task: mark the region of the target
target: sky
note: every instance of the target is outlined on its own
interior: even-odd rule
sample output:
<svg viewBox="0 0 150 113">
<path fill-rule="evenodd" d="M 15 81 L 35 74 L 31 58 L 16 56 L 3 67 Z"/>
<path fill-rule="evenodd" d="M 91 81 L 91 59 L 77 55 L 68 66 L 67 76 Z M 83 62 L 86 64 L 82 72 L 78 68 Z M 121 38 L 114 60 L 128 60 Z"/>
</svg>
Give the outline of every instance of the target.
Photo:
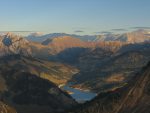
<svg viewBox="0 0 150 113">
<path fill-rule="evenodd" d="M 122 32 L 134 29 L 141 28 L 150 29 L 150 0 L 0 0 L 0 30 L 1 32 L 5 31 L 16 32 L 28 33 L 32 32 L 55 33 L 61 32 L 65 33 L 78 34 L 84 35 L 85 34 L 95 34 L 105 32 Z"/>
</svg>

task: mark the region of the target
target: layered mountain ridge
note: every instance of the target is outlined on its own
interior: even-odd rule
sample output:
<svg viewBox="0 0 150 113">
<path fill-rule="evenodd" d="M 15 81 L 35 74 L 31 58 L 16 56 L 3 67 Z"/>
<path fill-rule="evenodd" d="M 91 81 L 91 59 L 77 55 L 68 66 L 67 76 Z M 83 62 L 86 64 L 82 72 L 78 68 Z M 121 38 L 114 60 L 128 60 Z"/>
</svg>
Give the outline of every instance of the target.
<svg viewBox="0 0 150 113">
<path fill-rule="evenodd" d="M 43 35 L 38 33 L 34 33 L 26 37 L 28 38 L 26 39 L 37 42 L 42 42 L 48 39 L 52 39 L 58 37 L 68 36 L 71 37 L 75 37 L 83 41 L 92 42 L 110 41 L 118 41 L 123 42 L 134 43 L 138 43 L 148 41 L 150 40 L 150 35 L 149 30 L 140 29 L 135 31 L 124 33 L 116 34 L 111 33 L 107 34 L 91 35 L 92 36 L 88 35 L 83 36 L 71 34 L 61 33 L 54 33 Z"/>
<path fill-rule="evenodd" d="M 55 33 L 47 34 L 44 35 L 43 33 L 43 35 L 38 33 L 39 32 L 35 33 L 32 33 L 28 36 L 26 38 L 31 41 L 40 42 L 42 42 L 48 39 L 52 39 L 56 37 L 63 37 L 64 36 L 75 37 L 84 41 L 90 41 L 96 39 L 96 35 L 92 36 L 94 35 L 86 35 L 82 36 L 73 34 L 59 33 Z"/>
<path fill-rule="evenodd" d="M 150 39 L 149 35 L 150 35 L 148 30 L 144 30 L 143 29 L 139 30 L 131 32 L 120 34 L 111 34 L 101 35 L 97 36 L 97 40 L 96 38 L 95 41 L 118 41 L 122 42 L 135 43 L 145 42 L 150 41 Z"/>
<path fill-rule="evenodd" d="M 55 38 L 45 40 L 42 44 L 31 42 L 18 36 L 13 35 L 8 33 L 7 35 L 3 35 L 1 42 L 2 43 L 4 43 L 3 39 L 10 39 L 14 42 L 19 39 L 20 42 L 15 43 L 12 45 L 11 43 L 9 46 L 2 44 L 3 46 L 4 47 L 0 49 L 3 51 L 9 50 L 8 54 L 6 52 L 6 55 L 12 54 L 20 54 L 24 56 L 27 56 L 55 62 L 59 62 L 71 65 L 75 67 L 78 71 L 75 73 L 65 81 L 74 81 L 78 85 L 74 87 L 78 87 L 79 84 L 81 88 L 86 88 L 98 91 L 103 87 L 108 87 L 108 89 L 112 87 L 117 85 L 118 87 L 118 82 L 112 83 L 110 79 L 123 78 L 119 82 L 126 81 L 130 75 L 133 75 L 135 71 L 139 69 L 146 64 L 149 59 L 150 59 L 149 55 L 150 45 L 149 47 L 149 42 L 147 42 L 132 44 L 124 42 L 116 41 L 108 42 L 110 41 L 92 42 L 86 42 L 76 38 L 68 36 L 57 37 Z M 59 79 L 57 80 L 53 78 L 54 80 L 52 81 L 58 81 L 54 83 L 60 84 Z M 12 51 L 11 53 L 11 49 L 14 45 L 15 47 L 14 52 Z M 126 64 L 122 67 L 118 66 L 122 63 Z M 137 64 L 135 65 L 131 64 L 130 62 L 133 62 Z M 10 43 L 10 41 L 6 41 L 5 43 Z M 61 78 L 63 82 L 64 79 Z M 125 60 L 120 60 L 123 59 Z M 113 78 L 108 78 L 111 77 Z"/>
<path fill-rule="evenodd" d="M 89 42 L 83 41 L 74 37 L 66 36 L 62 36 L 64 37 L 57 37 L 52 39 L 48 39 L 41 43 L 44 45 L 46 45 L 51 48 L 51 49 L 56 51 L 56 53 L 58 53 L 66 49 L 73 48 L 85 48 L 89 49 L 102 48 L 108 50 L 106 49 L 114 51 L 118 50 L 121 46 L 125 45 L 127 43 L 122 43 L 117 41 L 113 42 Z"/>
</svg>

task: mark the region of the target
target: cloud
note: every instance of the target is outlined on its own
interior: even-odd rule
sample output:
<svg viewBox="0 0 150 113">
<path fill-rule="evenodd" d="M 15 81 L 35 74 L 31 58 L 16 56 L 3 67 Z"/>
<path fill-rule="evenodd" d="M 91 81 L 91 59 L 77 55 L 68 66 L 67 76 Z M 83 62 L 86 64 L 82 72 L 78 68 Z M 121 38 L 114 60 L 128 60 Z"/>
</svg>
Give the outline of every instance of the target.
<svg viewBox="0 0 150 113">
<path fill-rule="evenodd" d="M 150 29 L 150 27 L 131 27 L 131 29 Z"/>
<path fill-rule="evenodd" d="M 30 32 L 36 32 L 34 31 L 9 31 L 12 32 L 27 32 L 25 33 Z"/>
<path fill-rule="evenodd" d="M 128 31 L 125 29 L 112 29 L 112 31 Z"/>
<path fill-rule="evenodd" d="M 77 30 L 73 32 L 79 33 L 83 33 L 85 31 L 80 30 Z"/>
<path fill-rule="evenodd" d="M 113 32 L 106 31 L 103 31 L 99 32 L 93 32 L 96 34 L 112 34 Z"/>
<path fill-rule="evenodd" d="M 103 31 L 100 33 L 109 34 L 113 33 L 114 32 L 107 31 Z"/>
</svg>

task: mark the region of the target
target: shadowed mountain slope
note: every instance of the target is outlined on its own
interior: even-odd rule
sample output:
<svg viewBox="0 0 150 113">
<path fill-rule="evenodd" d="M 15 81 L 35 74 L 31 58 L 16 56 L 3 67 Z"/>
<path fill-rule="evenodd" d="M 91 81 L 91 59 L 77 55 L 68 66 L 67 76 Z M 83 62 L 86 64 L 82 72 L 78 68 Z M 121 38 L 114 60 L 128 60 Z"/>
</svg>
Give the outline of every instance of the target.
<svg viewBox="0 0 150 113">
<path fill-rule="evenodd" d="M 89 89 L 93 90 L 97 92 L 113 88 L 117 86 L 117 87 L 125 83 L 136 73 L 145 65 L 147 64 L 147 63 L 150 59 L 150 44 L 148 43 L 144 43 L 142 44 L 134 44 L 123 46 L 120 50 L 115 53 L 98 48 L 92 51 L 86 53 L 79 57 L 79 61 L 78 66 L 81 71 L 75 75 L 73 77 L 71 81 L 74 81 L 75 83 L 74 87 L 80 88 Z"/>
<path fill-rule="evenodd" d="M 0 96 L 2 100 L 15 108 L 18 113 L 56 113 L 63 112 L 63 111 L 72 107 L 76 104 L 75 100 L 72 99 L 70 95 L 69 95 L 65 92 L 61 91 L 54 83 L 58 84 L 58 85 L 66 82 L 66 80 L 70 77 L 73 72 L 72 68 L 68 66 L 69 67 L 63 65 L 40 60 L 29 57 L 25 57 L 18 55 L 13 55 L 11 56 L 6 56 L 0 59 Z"/>
<path fill-rule="evenodd" d="M 120 88 L 107 92 L 99 94 L 96 98 L 91 101 L 86 103 L 83 105 L 77 110 L 74 111 L 76 112 L 69 112 L 72 113 L 149 113 L 150 111 L 150 61 L 149 64 L 145 67 L 143 68 L 141 72 L 134 76 L 127 84 Z"/>
</svg>

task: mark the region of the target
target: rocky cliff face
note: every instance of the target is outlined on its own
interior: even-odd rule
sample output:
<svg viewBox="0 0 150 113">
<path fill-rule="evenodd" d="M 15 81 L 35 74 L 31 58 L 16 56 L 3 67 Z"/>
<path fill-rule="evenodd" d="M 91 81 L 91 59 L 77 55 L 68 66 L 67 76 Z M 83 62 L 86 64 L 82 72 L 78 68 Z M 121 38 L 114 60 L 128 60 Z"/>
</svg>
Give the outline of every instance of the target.
<svg viewBox="0 0 150 113">
<path fill-rule="evenodd" d="M 0 56 L 3 56 L 11 54 L 18 54 L 31 55 L 32 53 L 32 52 L 31 48 L 28 47 L 29 43 L 26 39 L 20 37 L 11 33 L 7 33 L 6 35 L 0 36 Z"/>
<path fill-rule="evenodd" d="M 119 108 L 116 111 L 119 113 L 124 113 L 128 112 L 133 113 L 142 113 L 140 112 L 146 113 L 150 112 L 150 63 L 145 67 L 144 68 L 141 73 L 138 74 L 133 80 L 134 80 L 129 87 L 128 91 L 124 97 L 123 98 L 122 103 L 121 103 Z M 131 80 L 130 82 L 132 82 Z"/>
<path fill-rule="evenodd" d="M 44 59 L 48 59 L 49 56 L 53 54 L 49 47 L 43 45 L 39 43 L 37 43 L 31 42 L 20 36 L 16 35 L 12 33 L 6 33 L 8 34 L 1 35 L 0 38 L 0 57 L 6 56 L 9 55 L 14 55 L 19 54 L 24 56 L 28 56 Z"/>
</svg>

